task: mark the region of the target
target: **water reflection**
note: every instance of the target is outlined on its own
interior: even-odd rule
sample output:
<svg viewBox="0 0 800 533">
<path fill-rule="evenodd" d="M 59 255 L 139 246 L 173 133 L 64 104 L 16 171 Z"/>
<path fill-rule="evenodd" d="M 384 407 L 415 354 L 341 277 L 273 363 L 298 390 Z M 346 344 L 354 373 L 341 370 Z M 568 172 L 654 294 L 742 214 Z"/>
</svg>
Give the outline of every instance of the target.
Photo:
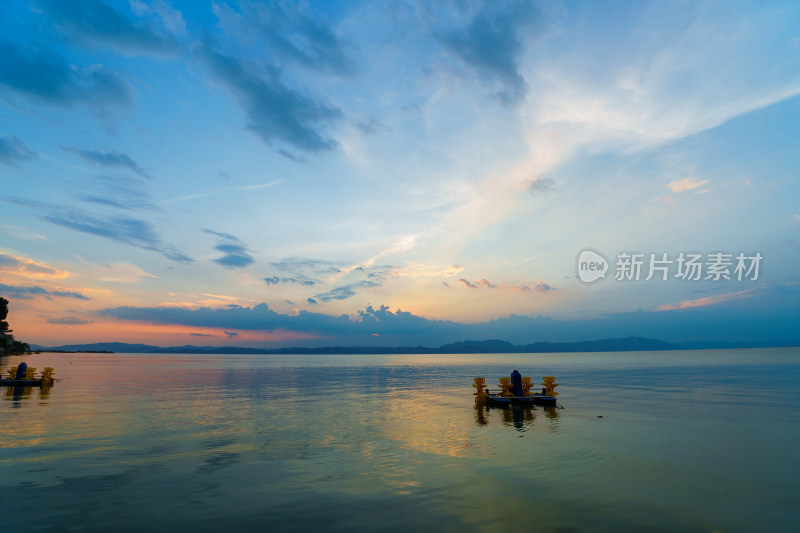
<svg viewBox="0 0 800 533">
<path fill-rule="evenodd" d="M 553 432 L 558 431 L 560 414 L 558 407 L 539 407 L 515 405 L 502 407 L 480 402 L 475 402 L 474 409 L 474 422 L 476 426 L 481 427 L 489 426 L 493 420 L 499 420 L 502 425 L 514 428 L 523 432 L 533 428 L 537 417 L 537 413 L 543 413 L 546 422 L 544 429 Z"/>
<path fill-rule="evenodd" d="M 558 430 L 559 426 L 560 412 L 559 412 L 561 408 L 557 407 L 543 407 L 544 414 L 547 420 L 548 429 L 554 432 Z"/>
<path fill-rule="evenodd" d="M 747 509 L 763 508 L 774 531 L 797 531 L 792 502 L 772 496 L 797 493 L 796 458 L 799 362 L 779 366 L 713 365 L 706 372 L 697 372 L 698 352 L 683 357 L 696 366 L 665 369 L 664 364 L 652 368 L 652 353 L 633 361 L 629 354 L 586 356 L 476 356 L 468 357 L 376 356 L 308 357 L 87 354 L 51 356 L 60 373 L 59 392 L 45 408 L 49 391 L 8 388 L 0 405 L 0 419 L 10 419 L 0 436 L 0 491 L 8 508 L 40 508 L 36 515 L 12 513 L 5 527 L 59 529 L 65 522 L 88 531 L 251 529 L 353 531 L 428 529 L 491 531 L 528 527 L 532 515 L 544 531 L 667 531 L 759 529 Z M 497 373 L 508 367 L 534 364 L 547 374 L 564 375 L 566 408 L 472 406 L 472 377 Z M 674 406 L 703 394 L 691 410 L 676 410 Z M 620 401 L 612 405 L 597 405 L 612 389 Z M 746 405 L 740 403 L 742 388 L 759 401 Z M 729 468 L 732 457 L 741 458 L 734 473 Z"/>
<path fill-rule="evenodd" d="M 23 404 L 28 402 L 33 396 L 33 388 L 37 389 L 37 394 L 36 396 L 40 405 L 46 405 L 49 398 L 52 387 L 52 385 L 48 386 L 35 387 L 29 386 L 5 386 L 6 392 L 5 390 L 4 401 L 11 401 L 11 406 L 15 408 L 20 408 Z"/>
</svg>

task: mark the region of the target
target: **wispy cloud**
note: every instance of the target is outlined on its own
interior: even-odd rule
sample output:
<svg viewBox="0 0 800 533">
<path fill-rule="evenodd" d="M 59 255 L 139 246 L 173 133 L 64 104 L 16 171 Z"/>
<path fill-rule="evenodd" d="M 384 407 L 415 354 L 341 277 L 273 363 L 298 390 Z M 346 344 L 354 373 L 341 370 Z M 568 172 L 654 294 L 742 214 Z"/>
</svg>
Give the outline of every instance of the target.
<svg viewBox="0 0 800 533">
<path fill-rule="evenodd" d="M 0 293 L 20 299 L 31 299 L 33 296 L 42 295 L 47 297 L 52 296 L 78 299 L 83 300 L 91 299 L 79 292 L 64 290 L 57 290 L 49 289 L 39 286 L 29 286 L 9 285 L 0 283 Z"/>
<path fill-rule="evenodd" d="M 709 296 L 693 300 L 688 300 L 682 301 L 676 304 L 667 304 L 659 306 L 655 311 L 667 311 L 703 307 L 733 300 L 750 297 L 755 294 L 755 289 L 748 289 L 737 292 L 719 295 Z"/>
<path fill-rule="evenodd" d="M 173 246 L 163 244 L 157 233 L 147 221 L 127 216 L 102 216 L 75 209 L 71 209 L 45 202 L 13 197 L 0 197 L 0 201 L 12 204 L 36 209 L 41 218 L 53 224 L 77 231 L 102 237 L 122 243 L 158 252 L 171 260 L 184 263 L 194 262 L 191 258 L 181 253 Z"/>
<path fill-rule="evenodd" d="M 148 173 L 141 168 L 139 164 L 126 154 L 115 151 L 105 152 L 94 151 L 70 147 L 61 146 L 60 148 L 66 152 L 71 152 L 78 155 L 86 161 L 92 164 L 107 167 L 128 169 L 138 174 L 143 177 L 149 177 Z"/>
<path fill-rule="evenodd" d="M 260 68 L 249 62 L 217 52 L 211 40 L 207 39 L 194 47 L 195 56 L 208 68 L 215 78 L 228 87 L 247 114 L 247 127 L 267 144 L 284 143 L 298 150 L 311 153 L 331 150 L 339 143 L 325 133 L 326 128 L 341 118 L 342 114 L 339 109 L 316 100 L 291 88 L 282 81 L 280 70 L 273 67 Z"/>
<path fill-rule="evenodd" d="M 248 191 L 268 188 L 280 183 L 284 180 L 276 180 L 268 183 L 245 186 L 227 187 L 207 192 L 193 194 L 174 198 L 162 201 L 159 203 L 171 203 L 188 200 L 212 196 L 217 196 L 223 193 L 241 191 Z"/>
<path fill-rule="evenodd" d="M 472 289 L 489 289 L 510 290 L 518 292 L 546 292 L 554 289 L 553 287 L 541 281 L 531 283 L 511 284 L 504 283 L 498 284 L 493 283 L 484 278 L 471 281 L 463 278 L 459 278 L 458 283 L 467 288 Z"/>
<path fill-rule="evenodd" d="M 47 237 L 41 233 L 23 226 L 8 225 L 1 226 L 5 232 L 21 239 L 34 241 L 37 240 L 47 240 Z"/>
<path fill-rule="evenodd" d="M 555 180 L 551 178 L 541 176 L 525 182 L 525 189 L 532 195 L 549 192 L 553 190 L 555 186 Z"/>
<path fill-rule="evenodd" d="M 708 180 L 698 180 L 692 177 L 688 177 L 683 179 L 670 182 L 666 185 L 673 193 L 679 193 L 698 188 L 704 185 L 710 181 Z"/>
<path fill-rule="evenodd" d="M 260 48 L 268 51 L 262 54 L 271 58 L 277 66 L 296 65 L 315 70 L 325 70 L 341 75 L 352 75 L 356 70 L 356 66 L 346 52 L 347 44 L 318 16 L 312 11 L 313 5 L 304 5 L 274 1 L 266 2 L 255 2 L 244 0 L 236 4 L 240 11 L 236 11 L 227 4 L 214 4 L 213 10 L 226 34 L 247 44 L 258 43 Z"/>
<path fill-rule="evenodd" d="M 158 34 L 149 22 L 134 22 L 110 5 L 101 0 L 72 0 L 65 2 L 58 0 L 37 0 L 37 4 L 42 8 L 55 27 L 64 35 L 79 44 L 108 46 L 127 54 L 137 54 L 162 55 L 174 53 L 178 50 L 177 44 L 170 39 Z"/>
<path fill-rule="evenodd" d="M 324 278 L 343 272 L 344 264 L 345 263 L 334 261 L 297 257 L 289 257 L 269 264 L 275 268 L 282 272 L 290 273 L 294 283 L 309 284 L 305 281 L 312 281 L 314 284 L 322 282 L 320 278 Z"/>
<path fill-rule="evenodd" d="M 159 208 L 153 202 L 144 182 L 140 180 L 126 177 L 116 177 L 98 176 L 88 180 L 88 186 L 84 188 L 84 191 L 75 197 L 84 201 L 127 210 L 140 209 L 147 209 L 154 210 Z"/>
<path fill-rule="evenodd" d="M 255 262 L 247 246 L 234 236 L 226 233 L 218 232 L 206 229 L 205 232 L 219 237 L 218 241 L 214 249 L 223 253 L 222 257 L 212 260 L 226 268 L 243 268 Z"/>
<path fill-rule="evenodd" d="M 306 278 L 284 277 L 272 276 L 263 278 L 267 285 L 290 284 L 294 284 L 307 286 L 311 286 L 315 285 L 320 282 L 310 279 Z"/>
<path fill-rule="evenodd" d="M 84 261 L 84 267 L 81 273 L 85 276 L 91 277 L 92 279 L 115 283 L 122 283 L 131 284 L 139 282 L 146 278 L 157 279 L 158 276 L 150 273 L 137 266 L 130 263 L 124 262 L 102 265 L 93 265 Z"/>
<path fill-rule="evenodd" d="M 383 257 L 395 254 L 401 254 L 412 250 L 417 244 L 421 238 L 429 236 L 434 232 L 431 230 L 426 230 L 421 232 L 403 236 L 397 239 L 387 248 L 363 262 L 361 266 L 366 267 L 372 267 L 377 261 L 377 260 Z"/>
<path fill-rule="evenodd" d="M 477 280 L 473 282 L 463 278 L 458 279 L 458 283 L 465 287 L 471 289 L 490 288 L 496 288 L 496 286 L 491 283 L 487 280 L 482 278 Z"/>
<path fill-rule="evenodd" d="M 7 93 L 19 95 L 35 102 L 68 107 L 79 103 L 100 110 L 104 110 L 111 106 L 130 106 L 134 101 L 134 93 L 132 87 L 118 74 L 98 64 L 82 68 L 71 65 L 64 57 L 53 51 L 36 44 L 24 45 L 19 42 L 0 41 L 0 89 Z"/>
<path fill-rule="evenodd" d="M 358 289 L 378 287 L 382 285 L 381 281 L 362 280 L 356 282 L 338 286 L 328 291 L 315 295 L 314 300 L 319 301 L 326 302 L 334 300 L 343 300 L 354 296 L 358 293 Z"/>
<path fill-rule="evenodd" d="M 172 246 L 164 245 L 151 225 L 143 220 L 125 216 L 105 216 L 95 215 L 76 210 L 54 210 L 42 218 L 54 224 L 72 229 L 76 231 L 103 237 L 119 242 L 158 252 L 171 260 L 183 263 L 193 262 L 193 260 L 180 252 Z"/>
<path fill-rule="evenodd" d="M 160 253 L 171 260 L 183 263 L 194 262 L 191 258 L 185 255 L 173 246 L 164 244 L 159 236 L 150 223 L 144 220 L 127 216 L 109 216 L 99 215 L 76 209 L 65 208 L 61 206 L 39 201 L 13 197 L 0 197 L 0 201 L 30 208 L 35 209 L 41 218 L 53 224 L 77 231 L 102 237 L 125 244 Z"/>
<path fill-rule="evenodd" d="M 497 100 L 506 105 L 517 104 L 525 98 L 527 84 L 520 71 L 518 62 L 523 49 L 521 38 L 529 34 L 539 18 L 538 8 L 527 2 L 503 2 L 489 4 L 473 14 L 465 26 L 457 29 L 438 33 L 438 38 L 444 47 L 458 58 L 468 68 L 474 72 L 483 84 Z"/>
<path fill-rule="evenodd" d="M 547 252 L 545 253 L 539 254 L 532 256 L 526 258 L 517 263 L 516 263 L 511 266 L 517 267 L 522 265 L 528 262 L 533 261 L 550 254 L 552 252 Z"/>
<path fill-rule="evenodd" d="M 511 290 L 522 292 L 547 292 L 555 289 L 548 284 L 541 281 L 534 282 L 536 283 L 522 284 L 514 285 L 510 286 Z"/>
<path fill-rule="evenodd" d="M 80 325 L 89 324 L 94 321 L 79 318 L 71 316 L 64 316 L 66 317 L 54 318 L 48 318 L 47 322 L 51 324 L 66 325 Z"/>
<path fill-rule="evenodd" d="M 274 275 L 263 278 L 267 285 L 290 284 L 313 287 L 318 291 L 311 299 L 316 303 L 347 299 L 357 294 L 360 290 L 382 286 L 386 278 L 394 272 L 394 268 L 386 265 L 360 266 L 356 265 L 348 265 L 342 262 L 305 258 L 293 257 L 271 263 L 272 267 L 289 275 L 283 276 Z M 326 290 L 319 291 L 322 286 L 330 287 Z"/>
<path fill-rule="evenodd" d="M 367 121 L 357 121 L 352 124 L 365 135 L 375 135 L 379 133 L 390 132 L 393 130 L 374 118 L 371 118 Z"/>
<path fill-rule="evenodd" d="M 133 12 L 138 16 L 143 16 L 155 14 L 160 18 L 163 25 L 169 33 L 175 36 L 183 36 L 187 33 L 186 25 L 181 12 L 173 7 L 168 1 L 162 0 L 151 0 L 147 3 L 137 0 L 130 0 L 130 5 Z"/>
<path fill-rule="evenodd" d="M 38 158 L 38 154 L 32 150 L 20 139 L 16 136 L 6 136 L 0 135 L 0 163 L 12 166 L 22 161 Z"/>
</svg>

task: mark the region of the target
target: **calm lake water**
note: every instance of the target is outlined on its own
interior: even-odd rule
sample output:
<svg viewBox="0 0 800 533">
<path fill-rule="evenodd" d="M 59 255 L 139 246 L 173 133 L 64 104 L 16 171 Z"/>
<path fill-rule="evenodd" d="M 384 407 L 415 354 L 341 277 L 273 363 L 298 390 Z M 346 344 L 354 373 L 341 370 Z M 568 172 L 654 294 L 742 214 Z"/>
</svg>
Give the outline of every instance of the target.
<svg viewBox="0 0 800 533">
<path fill-rule="evenodd" d="M 0 493 L 4 530 L 79 531 L 222 531 L 251 528 L 255 531 L 410 531 L 588 531 L 800 531 L 800 348 L 574 354 L 390 355 L 245 355 L 43 354 L 25 357 L 30 367 L 54 366 L 59 380 L 50 391 L 0 389 Z M 563 409 L 477 409 L 473 402 L 472 377 L 483 375 L 492 386 L 516 368 L 539 383 L 543 375 L 556 375 Z M 3 369 L 24 360 L 19 357 L 0 358 Z"/>
</svg>

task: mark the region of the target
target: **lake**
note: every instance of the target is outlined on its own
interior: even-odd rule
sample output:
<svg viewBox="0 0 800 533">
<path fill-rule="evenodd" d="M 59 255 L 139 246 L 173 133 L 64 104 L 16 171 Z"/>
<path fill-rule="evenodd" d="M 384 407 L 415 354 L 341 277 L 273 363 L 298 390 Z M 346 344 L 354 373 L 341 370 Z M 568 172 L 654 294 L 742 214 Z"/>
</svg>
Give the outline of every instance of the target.
<svg viewBox="0 0 800 533">
<path fill-rule="evenodd" d="M 4 510 L 3 529 L 21 528 L 48 531 L 223 531 L 248 528 L 275 531 L 507 531 L 511 528 L 534 531 L 800 531 L 800 348 L 773 349 L 549 354 L 406 355 L 251 355 L 45 354 L 0 358 L 2 370 L 25 360 L 32 367 L 55 366 L 58 381 L 50 390 L 0 388 L 0 501 Z M 483 376 L 492 387 L 515 368 L 539 384 L 543 375 L 556 375 L 561 409 L 475 408 L 472 377 Z"/>
</svg>

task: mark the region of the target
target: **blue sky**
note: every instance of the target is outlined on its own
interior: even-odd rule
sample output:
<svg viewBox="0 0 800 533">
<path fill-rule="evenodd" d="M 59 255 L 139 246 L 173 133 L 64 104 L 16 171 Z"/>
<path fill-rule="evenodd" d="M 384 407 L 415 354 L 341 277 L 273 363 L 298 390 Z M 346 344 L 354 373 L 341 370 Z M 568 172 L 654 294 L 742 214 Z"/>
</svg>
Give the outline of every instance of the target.
<svg viewBox="0 0 800 533">
<path fill-rule="evenodd" d="M 12 301 L 9 318 L 18 338 L 41 344 L 106 341 L 271 347 L 293 345 L 432 345 L 467 339 L 502 338 L 516 343 L 580 340 L 637 335 L 672 341 L 800 342 L 800 151 L 800 7 L 794 2 L 323 2 L 3 1 L 0 11 L 0 293 Z M 579 279 L 575 260 L 583 249 L 593 249 L 609 262 L 606 277 L 588 285 Z M 680 253 L 700 255 L 704 270 L 698 281 L 676 277 Z M 643 254 L 641 279 L 615 279 L 621 254 Z M 706 278 L 712 254 L 730 255 L 725 279 Z M 737 255 L 750 259 L 760 254 L 759 273 L 736 279 Z M 671 261 L 667 278 L 646 279 L 651 255 Z"/>
</svg>

